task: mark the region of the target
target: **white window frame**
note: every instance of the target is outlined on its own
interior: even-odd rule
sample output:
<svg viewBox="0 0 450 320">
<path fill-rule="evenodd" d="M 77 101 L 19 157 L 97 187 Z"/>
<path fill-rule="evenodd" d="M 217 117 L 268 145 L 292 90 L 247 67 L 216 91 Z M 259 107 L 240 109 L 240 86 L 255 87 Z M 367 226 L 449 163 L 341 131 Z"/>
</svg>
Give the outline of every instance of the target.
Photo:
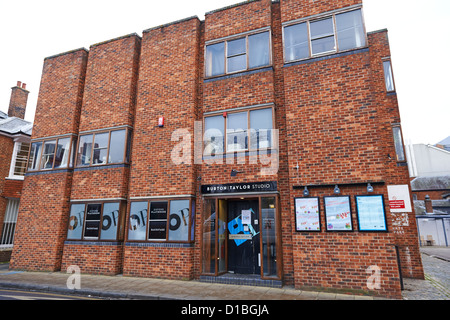
<svg viewBox="0 0 450 320">
<path fill-rule="evenodd" d="M 13 152 L 11 160 L 9 174 L 8 179 L 20 180 L 24 180 L 24 175 L 16 175 L 14 174 L 15 170 L 15 166 L 17 158 L 17 154 L 23 142 L 24 143 L 29 143 L 29 147 L 31 150 L 31 143 L 30 141 L 26 141 L 22 138 L 16 138 L 14 141 L 14 145 Z M 28 154 L 25 163 L 25 173 L 28 169 L 28 159 L 29 155 Z"/>
</svg>

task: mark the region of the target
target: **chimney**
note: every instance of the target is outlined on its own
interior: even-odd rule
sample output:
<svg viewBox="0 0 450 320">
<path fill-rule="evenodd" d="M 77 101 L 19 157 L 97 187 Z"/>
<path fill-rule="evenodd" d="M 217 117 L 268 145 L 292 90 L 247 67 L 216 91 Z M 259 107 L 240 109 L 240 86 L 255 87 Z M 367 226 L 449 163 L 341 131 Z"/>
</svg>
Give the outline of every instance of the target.
<svg viewBox="0 0 450 320">
<path fill-rule="evenodd" d="M 17 85 L 11 88 L 12 89 L 9 107 L 8 112 L 8 117 L 15 117 L 19 118 L 24 119 L 29 91 L 26 90 L 26 84 L 19 81 L 17 81 Z"/>
<path fill-rule="evenodd" d="M 426 194 L 425 199 L 425 209 L 427 210 L 425 210 L 427 214 L 432 214 L 434 211 L 432 206 L 432 202 L 428 194 L 427 196 Z"/>
</svg>

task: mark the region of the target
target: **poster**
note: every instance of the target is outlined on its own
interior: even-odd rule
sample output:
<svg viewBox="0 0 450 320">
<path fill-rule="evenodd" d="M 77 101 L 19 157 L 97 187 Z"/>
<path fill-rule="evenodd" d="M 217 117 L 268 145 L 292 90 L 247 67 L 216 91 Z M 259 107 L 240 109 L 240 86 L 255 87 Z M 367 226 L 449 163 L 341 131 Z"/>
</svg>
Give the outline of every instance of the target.
<svg viewBox="0 0 450 320">
<path fill-rule="evenodd" d="M 361 195 L 359 196 L 355 196 L 357 213 L 358 219 L 358 227 L 359 231 L 387 231 L 387 227 L 384 206 L 383 195 Z"/>
<path fill-rule="evenodd" d="M 387 185 L 388 192 L 389 204 L 391 213 L 412 212 L 412 209 L 409 189 L 408 185 Z"/>
<path fill-rule="evenodd" d="M 295 198 L 295 209 L 296 227 L 296 231 L 300 232 L 303 231 L 321 231 L 320 223 L 320 219 L 319 198 L 314 197 L 312 198 Z"/>
<path fill-rule="evenodd" d="M 100 225 L 100 220 L 102 205 L 100 204 L 88 204 L 87 207 L 86 214 L 86 218 L 84 232 L 84 237 L 87 238 L 94 239 L 98 239 L 99 235 Z"/>
<path fill-rule="evenodd" d="M 350 196 L 330 196 L 328 197 L 324 197 L 325 208 L 326 226 L 327 231 L 353 231 L 350 203 Z"/>
<path fill-rule="evenodd" d="M 163 201 L 161 202 L 151 202 L 150 206 L 149 217 L 149 221 L 148 240 L 158 240 L 156 241 L 166 240 L 167 230 L 167 217 L 168 201 Z"/>
</svg>

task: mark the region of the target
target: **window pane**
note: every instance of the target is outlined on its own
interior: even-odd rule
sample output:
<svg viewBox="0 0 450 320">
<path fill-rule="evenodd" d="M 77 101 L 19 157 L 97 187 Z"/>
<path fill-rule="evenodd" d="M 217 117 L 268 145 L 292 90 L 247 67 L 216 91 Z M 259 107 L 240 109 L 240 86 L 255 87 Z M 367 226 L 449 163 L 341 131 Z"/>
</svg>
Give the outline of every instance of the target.
<svg viewBox="0 0 450 320">
<path fill-rule="evenodd" d="M 246 55 L 238 55 L 240 56 L 235 56 L 227 59 L 227 72 L 232 72 L 241 71 L 246 69 Z"/>
<path fill-rule="evenodd" d="M 72 204 L 69 219 L 68 231 L 67 235 L 67 239 L 81 240 L 84 220 L 85 208 L 85 204 Z"/>
<path fill-rule="evenodd" d="M 267 148 L 271 147 L 271 132 L 273 124 L 272 123 L 272 111 L 271 107 L 266 109 L 262 109 L 254 110 L 250 111 L 250 134 L 251 148 L 254 149 Z"/>
<path fill-rule="evenodd" d="M 83 135 L 85 136 L 81 136 L 79 141 L 78 160 L 77 164 L 80 166 L 86 166 L 90 165 L 90 163 L 92 155 L 92 145 L 93 135 Z"/>
<path fill-rule="evenodd" d="M 327 36 L 334 35 L 333 24 L 332 18 L 327 18 L 329 19 L 318 20 L 320 21 L 315 21 L 310 23 L 310 27 L 311 39 L 314 39 Z"/>
<path fill-rule="evenodd" d="M 93 160 L 93 164 L 106 164 L 107 160 L 107 149 L 109 136 L 109 132 L 105 133 L 95 134 L 94 139 Z"/>
<path fill-rule="evenodd" d="M 33 171 L 38 170 L 38 165 L 42 150 L 42 142 L 35 142 L 37 143 L 32 143 L 30 153 L 29 159 L 28 170 Z"/>
<path fill-rule="evenodd" d="M 67 167 L 68 162 L 69 158 L 70 139 L 71 138 L 65 138 L 63 139 L 59 139 L 58 142 L 56 152 L 54 168 L 58 168 L 63 167 L 61 168 Z"/>
<path fill-rule="evenodd" d="M 100 240 L 116 240 L 117 236 L 117 230 L 119 222 L 119 209 L 120 203 L 104 203 L 103 207 L 102 226 L 101 235 Z"/>
<path fill-rule="evenodd" d="M 261 198 L 261 205 L 262 227 L 262 251 L 263 268 L 264 276 L 277 276 L 277 249 L 276 222 L 276 201 L 274 197 L 270 197 L 266 198 Z"/>
<path fill-rule="evenodd" d="M 206 76 L 213 76 L 223 74 L 225 73 L 225 64 L 224 66 L 225 58 L 225 43 L 221 42 L 216 44 L 210 45 L 206 47 Z"/>
<path fill-rule="evenodd" d="M 204 144 L 205 148 L 204 151 L 204 155 L 208 156 L 209 155 L 213 155 L 217 153 L 223 153 L 224 127 L 224 119 L 222 115 L 219 116 L 207 117 L 205 119 L 205 125 Z"/>
<path fill-rule="evenodd" d="M 50 169 L 53 167 L 53 163 L 55 152 L 55 148 L 56 142 L 57 141 L 53 140 L 52 141 L 48 141 L 44 142 L 43 151 L 41 161 L 41 169 Z"/>
<path fill-rule="evenodd" d="M 290 61 L 307 58 L 309 57 L 309 50 L 307 28 L 307 24 L 305 23 L 289 26 L 284 28 L 285 57 L 286 61 Z"/>
<path fill-rule="evenodd" d="M 365 38 L 363 25 L 361 11 L 357 10 L 355 11 L 348 12 L 336 15 L 336 25 L 338 37 L 339 50 L 345 50 L 365 46 Z"/>
<path fill-rule="evenodd" d="M 205 199 L 202 217 L 202 269 L 203 273 L 215 273 L 216 253 L 216 216 L 215 199 Z"/>
<path fill-rule="evenodd" d="M 401 131 L 400 127 L 393 127 L 394 142 L 395 146 L 396 154 L 397 161 L 406 161 L 404 151 L 402 138 Z"/>
<path fill-rule="evenodd" d="M 126 130 L 120 130 L 118 131 L 112 131 L 111 134 L 110 148 L 109 152 L 108 163 L 120 163 L 124 162 L 125 143 L 126 141 Z"/>
<path fill-rule="evenodd" d="M 188 241 L 189 233 L 190 220 L 189 219 L 189 200 L 171 200 L 170 203 L 169 228 L 169 240 L 178 241 Z"/>
<path fill-rule="evenodd" d="M 332 37 L 326 37 L 311 41 L 312 50 L 312 54 L 318 54 L 326 52 L 334 51 L 335 49 L 335 45 L 334 36 L 330 36 Z"/>
<path fill-rule="evenodd" d="M 238 39 L 230 41 L 227 42 L 227 57 L 232 57 L 230 56 L 244 54 L 246 53 L 246 38 L 241 38 L 239 39 Z"/>
<path fill-rule="evenodd" d="M 29 143 L 26 143 L 22 142 L 24 143 L 19 143 L 18 145 L 15 163 L 14 166 L 14 170 L 13 174 L 17 176 L 24 176 L 26 171 L 26 166 L 30 145 Z"/>
<path fill-rule="evenodd" d="M 148 202 L 132 202 L 130 206 L 130 212 L 128 236 L 128 240 L 145 240 L 146 232 L 147 216 L 148 206 Z"/>
<path fill-rule="evenodd" d="M 270 43 L 269 32 L 266 32 L 258 34 L 252 35 L 248 37 L 249 45 L 248 43 L 249 49 L 249 68 L 254 68 L 269 65 L 270 61 Z"/>
<path fill-rule="evenodd" d="M 233 113 L 228 115 L 227 122 L 227 151 L 235 151 L 244 150 L 248 148 L 247 126 L 248 126 L 247 121 L 247 112 L 242 112 L 238 113 Z"/>
<path fill-rule="evenodd" d="M 392 72 L 391 62 L 388 60 L 389 61 L 384 61 L 383 64 L 385 78 L 386 90 L 389 91 L 394 91 L 393 75 Z"/>
</svg>

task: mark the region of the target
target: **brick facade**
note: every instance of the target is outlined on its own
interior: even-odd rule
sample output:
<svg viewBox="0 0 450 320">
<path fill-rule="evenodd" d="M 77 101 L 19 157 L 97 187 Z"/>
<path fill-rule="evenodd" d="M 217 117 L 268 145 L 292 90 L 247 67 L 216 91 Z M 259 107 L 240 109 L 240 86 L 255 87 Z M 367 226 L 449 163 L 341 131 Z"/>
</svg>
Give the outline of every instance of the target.
<svg viewBox="0 0 450 320">
<path fill-rule="evenodd" d="M 205 22 L 193 17 L 146 30 L 141 37 L 133 34 L 91 46 L 90 51 L 78 50 L 45 59 L 33 140 L 67 134 L 81 135 L 123 128 L 131 132 L 129 160 L 117 165 L 92 166 L 28 173 L 24 186 L 25 201 L 21 205 L 18 229 L 19 247 L 13 252 L 12 269 L 63 270 L 73 264 L 80 265 L 82 272 L 176 279 L 199 279 L 204 273 L 205 210 L 206 198 L 224 200 L 262 198 L 265 194 L 233 194 L 208 197 L 200 191 L 202 186 L 276 181 L 276 192 L 268 194 L 276 199 L 277 261 L 279 280 L 300 289 L 333 290 L 400 298 L 399 254 L 402 277 L 423 278 L 414 213 L 407 213 L 409 224 L 398 227 L 388 205 L 387 185 L 409 184 L 407 166 L 396 161 L 392 129 L 400 120 L 396 95 L 386 93 L 382 59 L 390 56 L 386 30 L 367 34 L 367 45 L 355 49 L 288 63 L 284 61 L 283 25 L 293 20 L 306 18 L 327 12 L 331 14 L 345 8 L 357 8 L 362 1 L 254 0 L 206 13 Z M 220 157 L 212 161 L 199 157 L 195 148 L 202 135 L 205 116 L 218 115 L 228 120 L 227 112 L 272 108 L 274 128 L 278 129 L 278 147 L 263 162 L 260 154 L 245 153 Z M 205 77 L 205 46 L 221 39 L 233 39 L 234 35 L 246 35 L 255 30 L 270 30 L 270 62 L 268 66 L 212 77 Z M 138 241 L 129 238 L 136 228 L 132 223 L 132 204 L 141 203 L 147 208 L 139 213 L 152 215 L 150 204 L 156 202 L 172 203 L 177 200 L 190 201 L 190 214 L 195 205 L 194 225 L 188 241 Z M 71 204 L 121 202 L 117 239 L 111 241 L 66 239 Z M 374 193 L 384 195 L 388 232 L 359 232 L 355 195 L 366 194 L 367 182 L 373 183 Z M 326 232 L 323 197 L 332 195 L 335 184 L 339 186 L 342 195 L 350 196 L 353 232 Z M 302 197 L 303 186 L 308 186 L 312 197 L 320 197 L 321 217 L 321 232 L 295 232 L 295 197 Z M 380 267 L 380 289 L 368 289 L 369 266 Z M 167 228 L 171 226 L 171 218 L 167 218 Z M 164 126 L 157 125 L 163 116 Z M 238 174 L 229 174 L 233 168 Z"/>
</svg>

